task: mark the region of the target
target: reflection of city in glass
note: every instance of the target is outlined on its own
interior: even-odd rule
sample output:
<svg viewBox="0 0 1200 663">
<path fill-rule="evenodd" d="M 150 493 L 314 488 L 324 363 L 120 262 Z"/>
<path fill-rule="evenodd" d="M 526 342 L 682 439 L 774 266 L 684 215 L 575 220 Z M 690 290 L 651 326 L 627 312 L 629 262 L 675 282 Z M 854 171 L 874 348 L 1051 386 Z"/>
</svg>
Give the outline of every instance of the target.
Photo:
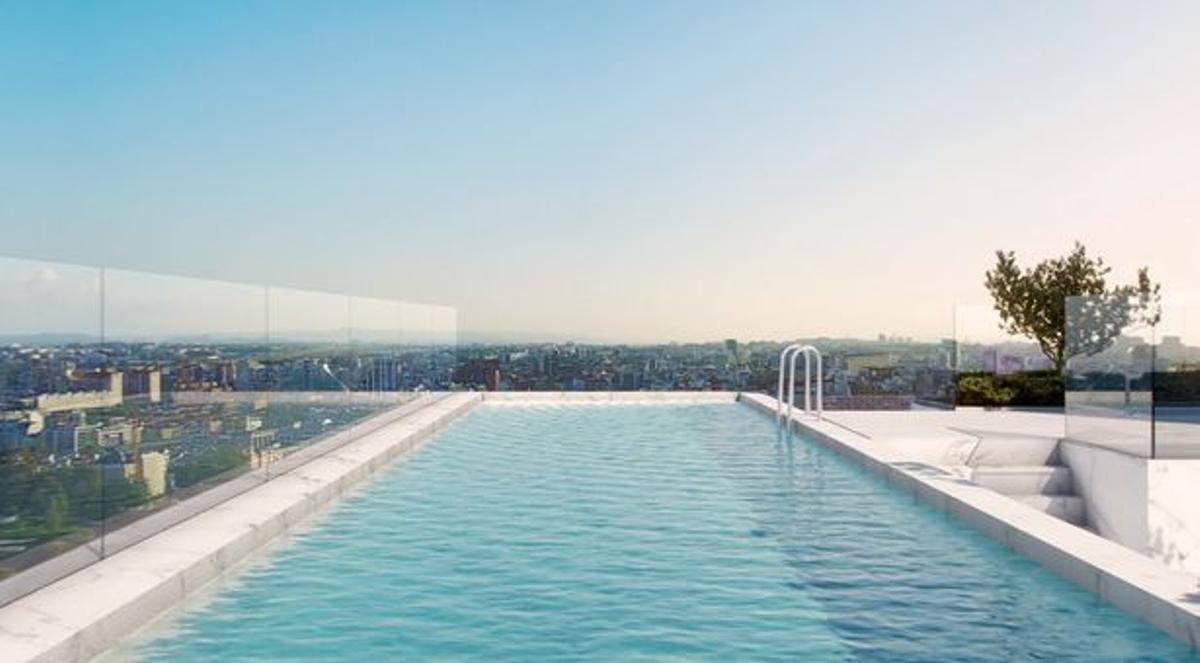
<svg viewBox="0 0 1200 663">
<path fill-rule="evenodd" d="M 708 343 L 645 345 L 557 343 L 459 344 L 454 309 L 385 300 L 14 260 L 0 260 L 7 313 L 0 349 L 0 575 L 9 575 L 68 549 L 91 551 L 104 533 L 230 480 L 268 480 L 275 465 L 318 440 L 350 439 L 351 427 L 426 392 L 458 390 L 555 391 L 723 390 L 775 393 L 780 342 L 726 340 Z M 1052 375 L 1045 355 L 1029 340 L 1004 334 L 990 306 L 957 309 L 953 338 L 932 342 L 880 335 L 875 339 L 808 339 L 824 351 L 824 389 L 826 409 L 902 410 L 976 405 L 977 383 L 992 389 L 1019 383 L 1017 405 L 1062 405 L 1062 386 L 1067 386 L 1068 433 L 1077 439 L 1125 440 L 1140 455 L 1173 453 L 1167 422 L 1196 424 L 1200 344 L 1193 343 L 1195 306 L 1168 307 L 1154 328 L 1120 323 L 1098 334 L 1082 313 L 1067 317 L 1081 350 L 1071 360 L 1066 376 Z M 1039 384 L 1057 401 L 1039 400 Z"/>
<path fill-rule="evenodd" d="M 1067 340 L 1074 354 L 1068 362 L 1066 380 L 1067 433 L 1073 438 L 1120 449 L 1134 455 L 1164 458 L 1200 456 L 1195 444 L 1195 426 L 1200 424 L 1200 338 L 1200 307 L 1195 300 L 1184 297 L 1170 298 L 1147 316 L 1128 302 L 1105 297 L 1071 297 L 1066 302 Z"/>
<path fill-rule="evenodd" d="M 449 389 L 453 369 L 454 311 L 400 302 L 15 260 L 0 260 L 6 318 L 0 333 L 0 578 L 78 545 L 103 547 L 101 534 L 238 476 L 266 481 L 274 464 L 314 441 L 349 438 L 350 427 L 427 391 Z"/>
</svg>

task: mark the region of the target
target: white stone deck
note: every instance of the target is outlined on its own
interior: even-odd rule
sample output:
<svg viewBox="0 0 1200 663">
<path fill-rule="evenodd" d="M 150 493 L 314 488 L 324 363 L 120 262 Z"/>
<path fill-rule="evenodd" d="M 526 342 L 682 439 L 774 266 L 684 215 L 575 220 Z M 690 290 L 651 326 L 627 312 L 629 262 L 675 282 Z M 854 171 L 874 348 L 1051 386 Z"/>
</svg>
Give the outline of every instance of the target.
<svg viewBox="0 0 1200 663">
<path fill-rule="evenodd" d="M 886 477 L 890 482 L 955 515 L 987 535 L 1194 647 L 1200 646 L 1200 577 L 1175 569 L 1081 527 L 1077 527 L 992 490 L 966 480 L 956 470 L 969 459 L 983 439 L 1028 443 L 992 445 L 993 453 L 1029 454 L 1063 435 L 1063 413 L 970 410 L 903 412 L 827 412 L 821 422 L 796 410 L 792 424 L 839 452 Z M 758 394 L 743 394 L 740 400 L 763 411 L 776 412 L 776 399 Z"/>
</svg>

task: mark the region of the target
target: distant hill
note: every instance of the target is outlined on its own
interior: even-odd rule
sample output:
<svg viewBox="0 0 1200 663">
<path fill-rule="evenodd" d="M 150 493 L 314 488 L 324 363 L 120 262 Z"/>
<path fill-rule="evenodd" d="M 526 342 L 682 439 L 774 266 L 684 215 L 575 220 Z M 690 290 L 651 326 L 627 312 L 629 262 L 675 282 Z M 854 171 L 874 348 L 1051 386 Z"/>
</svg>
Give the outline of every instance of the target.
<svg viewBox="0 0 1200 663">
<path fill-rule="evenodd" d="M 99 336 L 79 333 L 50 333 L 24 334 L 0 334 L 0 345 L 55 345 L 99 343 Z"/>
</svg>

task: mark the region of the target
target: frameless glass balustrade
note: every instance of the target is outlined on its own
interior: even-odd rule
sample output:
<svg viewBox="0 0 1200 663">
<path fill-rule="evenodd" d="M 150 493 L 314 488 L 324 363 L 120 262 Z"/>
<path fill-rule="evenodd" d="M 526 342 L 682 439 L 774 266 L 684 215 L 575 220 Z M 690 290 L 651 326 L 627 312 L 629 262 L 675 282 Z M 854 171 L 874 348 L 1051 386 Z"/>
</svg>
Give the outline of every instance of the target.
<svg viewBox="0 0 1200 663">
<path fill-rule="evenodd" d="M 0 259 L 0 452 L 0 604 L 121 549 L 402 416 L 432 392 L 451 386 L 457 330 L 457 312 L 445 307 L 277 287 L 15 259 Z M 20 573 L 38 565 L 38 574 Z"/>
<path fill-rule="evenodd" d="M 1200 458 L 1200 335 L 1195 325 L 1200 309 L 1194 296 L 1166 296 L 1160 306 L 1149 309 L 1126 297 L 1069 297 L 1066 303 L 1067 334 L 1066 406 L 1068 438 L 1148 458 Z"/>
</svg>

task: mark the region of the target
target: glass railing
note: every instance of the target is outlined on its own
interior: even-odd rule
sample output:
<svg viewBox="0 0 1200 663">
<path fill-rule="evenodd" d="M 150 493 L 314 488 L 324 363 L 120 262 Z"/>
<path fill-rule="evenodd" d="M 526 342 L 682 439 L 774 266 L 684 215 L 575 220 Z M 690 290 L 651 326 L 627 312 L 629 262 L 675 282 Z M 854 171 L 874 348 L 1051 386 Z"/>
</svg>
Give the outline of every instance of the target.
<svg viewBox="0 0 1200 663">
<path fill-rule="evenodd" d="M 8 601 L 129 545 L 401 416 L 435 391 L 450 388 L 457 331 L 457 313 L 451 308 L 299 290 L 15 259 L 0 259 L 0 478 L 0 604 Z"/>
<path fill-rule="evenodd" d="M 1149 314 L 1128 298 L 1104 297 L 1069 297 L 1066 303 L 1067 336 L 1066 403 L 1068 438 L 1148 458 L 1200 458 L 1200 306 L 1196 297 L 1170 297 Z"/>
<path fill-rule="evenodd" d="M 955 405 L 967 407 L 1061 408 L 1063 404 L 1061 378 L 1039 346 L 1028 338 L 1008 332 L 995 308 L 989 305 L 960 305 L 955 308 Z"/>
<path fill-rule="evenodd" d="M 1163 304 L 1161 319 L 1156 325 L 1154 355 L 1154 371 L 1152 375 L 1152 419 L 1154 423 L 1152 457 L 1163 458 L 1200 458 L 1200 294 L 1167 296 Z"/>
</svg>

